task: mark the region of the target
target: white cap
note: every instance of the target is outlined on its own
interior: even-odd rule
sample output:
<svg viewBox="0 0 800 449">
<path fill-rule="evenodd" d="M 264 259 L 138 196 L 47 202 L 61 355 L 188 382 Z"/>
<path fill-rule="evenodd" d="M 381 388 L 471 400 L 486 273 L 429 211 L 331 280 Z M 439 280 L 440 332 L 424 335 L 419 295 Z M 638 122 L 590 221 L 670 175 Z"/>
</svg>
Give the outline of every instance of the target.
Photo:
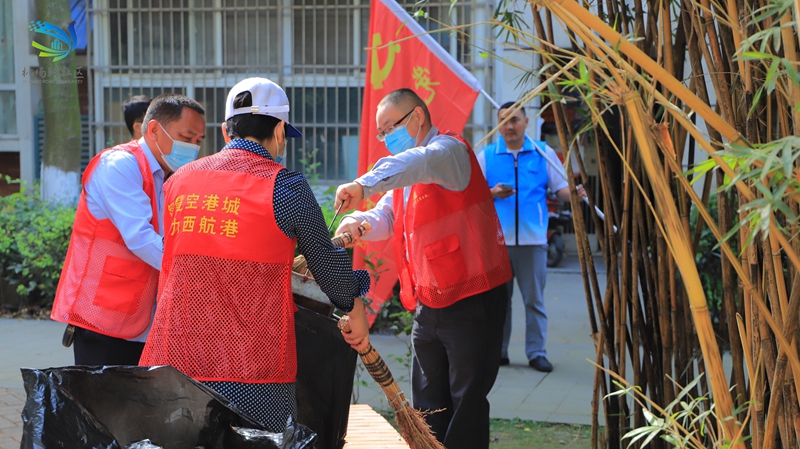
<svg viewBox="0 0 800 449">
<path fill-rule="evenodd" d="M 226 99 L 225 121 L 236 115 L 249 114 L 268 115 L 284 121 L 287 126 L 287 137 L 303 137 L 301 133 L 289 122 L 289 113 L 290 109 L 288 98 L 282 88 L 267 78 L 253 77 L 240 81 L 230 91 Z M 234 101 L 237 96 L 245 91 L 249 91 L 252 97 L 252 106 L 238 108 L 234 108 Z"/>
</svg>

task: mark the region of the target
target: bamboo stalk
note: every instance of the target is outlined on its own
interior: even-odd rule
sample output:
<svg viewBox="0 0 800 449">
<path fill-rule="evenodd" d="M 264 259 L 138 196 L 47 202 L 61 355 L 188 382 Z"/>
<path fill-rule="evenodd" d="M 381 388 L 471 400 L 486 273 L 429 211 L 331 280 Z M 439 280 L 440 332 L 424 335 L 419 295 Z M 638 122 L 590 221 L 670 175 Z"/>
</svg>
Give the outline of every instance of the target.
<svg viewBox="0 0 800 449">
<path fill-rule="evenodd" d="M 783 392 L 783 388 L 777 386 L 782 386 L 786 377 L 786 370 L 788 358 L 786 348 L 782 346 L 779 350 L 773 377 L 771 384 L 773 388 L 773 396 L 770 401 L 768 416 L 779 416 L 777 409 L 778 403 L 773 399 L 780 399 Z M 800 276 L 795 275 L 792 288 L 791 308 L 787 308 L 786 317 L 794 317 L 785 321 L 785 334 L 790 341 L 796 330 L 800 328 L 796 317 L 800 316 Z M 768 438 L 774 434 L 778 424 L 777 419 L 768 421 L 765 441 L 772 441 Z M 785 447 L 787 447 L 788 437 L 783 438 Z M 796 347 L 793 341 L 791 350 L 796 352 Z"/>
<path fill-rule="evenodd" d="M 692 335 L 692 321 L 687 320 L 692 314 L 696 315 L 690 291 L 688 303 L 681 298 L 687 293 L 676 284 L 675 267 L 683 271 L 680 261 L 677 266 L 672 262 L 667 249 L 673 254 L 677 252 L 673 236 L 659 203 L 657 216 L 649 216 L 647 207 L 642 208 L 644 216 L 629 217 L 632 202 L 635 210 L 641 191 L 642 205 L 650 203 L 646 196 L 656 195 L 657 203 L 661 201 L 658 195 L 661 189 L 653 179 L 643 179 L 636 196 L 626 197 L 634 184 L 624 184 L 625 188 L 604 203 L 610 208 L 613 201 L 619 201 L 620 233 L 616 237 L 598 233 L 598 239 L 604 247 L 609 275 L 615 278 L 601 299 L 600 294 L 593 296 L 598 306 L 596 313 L 601 319 L 598 341 L 603 342 L 599 349 L 610 354 L 609 363 L 617 363 L 620 370 L 631 370 L 638 386 L 642 385 L 655 399 L 668 394 L 669 383 L 653 382 L 661 377 L 672 361 L 687 363 L 697 341 Z M 740 405 L 748 393 L 744 369 L 748 369 L 752 397 L 764 400 L 767 407 L 760 409 L 752 408 L 753 414 L 746 417 L 754 427 L 755 447 L 769 444 L 779 434 L 784 445 L 791 444 L 800 426 L 800 421 L 788 419 L 796 407 L 789 407 L 789 394 L 782 386 L 788 384 L 795 397 L 798 392 L 798 360 L 796 346 L 786 328 L 788 306 L 791 301 L 787 296 L 781 252 L 789 259 L 789 273 L 800 272 L 796 240 L 791 241 L 777 226 L 774 217 L 770 217 L 769 241 L 764 243 L 765 258 L 761 259 L 755 248 L 750 248 L 741 262 L 737 261 L 727 244 L 722 244 L 723 296 L 723 318 L 728 327 L 735 367 L 731 377 L 736 393 L 736 403 Z M 757 142 L 786 134 L 787 130 L 798 129 L 794 124 L 789 125 L 788 114 L 780 112 L 789 108 L 786 99 L 780 95 L 781 83 L 788 85 L 787 79 L 780 81 L 776 94 L 763 97 L 758 112 L 767 111 L 766 123 L 750 116 L 746 121 L 747 141 L 733 128 L 743 117 L 742 111 L 724 107 L 724 99 L 719 99 L 721 90 L 717 88 L 717 96 L 725 118 L 716 116 L 728 126 L 729 130 L 700 113 L 700 109 L 677 94 L 677 99 L 669 95 L 677 93 L 670 89 L 665 82 L 649 70 L 617 41 L 600 33 L 602 37 L 611 41 L 611 46 L 588 33 L 587 20 L 568 8 L 553 7 L 552 11 L 571 29 L 575 29 L 575 38 L 581 40 L 587 53 L 592 53 L 599 61 L 590 63 L 583 58 L 592 75 L 591 86 L 609 88 L 608 77 L 613 77 L 617 87 L 624 90 L 631 81 L 639 86 L 642 93 L 651 95 L 641 100 L 640 116 L 644 117 L 643 104 L 655 101 L 666 108 L 669 117 L 675 120 L 674 137 L 682 149 L 685 136 L 691 136 L 718 164 L 729 177 L 733 171 L 715 155 L 718 144 L 732 136 L 742 139 L 739 143 Z M 726 25 L 721 20 L 719 34 L 714 36 L 714 41 L 705 58 L 710 61 L 720 61 L 713 66 L 717 70 L 729 63 L 737 66 L 746 86 L 753 77 L 749 71 L 750 66 L 743 61 L 733 62 L 719 51 L 720 40 L 728 51 L 732 37 L 739 45 L 738 10 L 728 9 L 732 24 L 729 31 L 722 26 Z M 643 32 L 647 39 L 632 46 L 652 52 L 654 37 L 662 36 L 658 61 L 670 68 L 667 73 L 677 79 L 677 66 L 668 64 L 667 29 L 662 3 L 660 23 L 652 14 L 644 23 L 647 28 L 640 22 L 634 33 L 641 36 Z M 687 224 L 690 190 L 684 183 L 682 178 L 678 178 L 681 188 L 665 182 L 666 189 L 679 188 L 673 195 L 677 202 L 681 227 L 688 240 Z M 694 111 L 706 120 L 711 142 L 699 135 L 696 128 L 679 108 L 669 106 L 667 96 L 672 101 L 685 101 L 687 111 Z M 737 307 L 734 301 L 736 274 L 742 281 L 740 303 L 747 306 L 745 313 L 747 330 L 737 328 Z M 656 237 L 660 228 L 667 239 L 657 245 L 653 251 L 637 251 L 636 242 Z M 706 21 L 699 27 L 704 32 L 699 36 L 706 36 L 716 13 L 712 11 L 710 3 L 706 0 L 700 6 L 703 10 L 702 19 Z M 670 168 L 676 160 L 679 167 L 681 158 L 662 149 L 670 164 L 663 167 L 662 177 L 670 179 L 680 168 Z M 725 220 L 731 213 L 724 195 L 720 194 L 720 226 L 724 235 L 729 228 Z M 752 99 L 752 91 L 744 98 L 740 98 L 740 91 L 731 89 L 725 97 L 739 107 Z M 602 189 L 605 197 L 611 184 L 606 179 L 610 167 L 605 166 L 607 158 L 600 155 Z M 690 33 L 686 33 L 691 58 L 706 46 Z M 736 183 L 743 204 L 753 200 L 754 196 L 748 187 Z M 702 98 L 705 88 L 705 83 L 692 81 L 688 90 Z M 687 248 L 692 255 L 702 226 L 699 221 Z M 665 321 L 665 296 L 669 297 L 670 313 L 674 314 L 674 319 Z M 625 177 L 638 172 L 631 167 L 631 159 L 621 161 L 626 168 Z M 703 77 L 702 67 L 693 60 L 693 77 Z M 545 5 L 575 3 L 570 0 L 539 1 Z M 706 354 L 703 342 L 703 330 L 695 319 L 702 351 Z M 667 341 L 677 343 L 673 358 L 667 351 Z M 638 76 L 634 64 L 639 66 L 654 78 Z M 698 365 L 699 370 L 713 375 L 715 371 L 710 362 L 706 370 L 702 364 Z M 629 367 L 625 365 L 626 342 L 633 364 Z M 610 11 L 623 6 L 610 0 L 607 4 Z M 710 378 L 712 390 L 716 399 L 720 390 Z M 713 74 L 727 87 L 731 82 L 723 76 Z M 610 253 L 617 254 L 621 248 L 623 257 L 617 261 Z M 692 310 L 683 315 L 684 305 L 692 304 Z M 646 340 L 649 336 L 662 344 L 652 345 Z M 716 237 L 721 238 L 720 231 L 708 225 Z M 771 396 L 763 397 L 767 384 L 772 392 Z M 694 200 L 698 205 L 707 203 L 707 192 L 701 201 Z M 704 184 L 704 191 L 711 187 L 707 177 Z M 629 153 L 630 145 L 621 145 L 626 150 L 619 154 Z M 640 289 L 636 284 L 641 281 L 641 302 L 637 297 Z M 638 424 L 638 413 L 634 413 L 634 424 Z M 681 20 L 692 16 L 682 12 Z M 613 341 L 613 348 L 602 348 Z M 674 369 L 681 370 L 685 365 L 676 365 Z M 747 431 L 741 430 L 732 436 L 741 435 Z M 722 417 L 721 409 L 717 405 L 717 414 Z M 563 117 L 558 117 L 557 124 L 563 123 Z M 644 276 L 638 276 L 640 265 Z M 790 206 L 796 210 L 798 204 L 794 203 Z M 678 330 L 679 325 L 686 326 L 684 330 Z M 588 304 L 592 305 L 592 299 L 587 297 Z M 785 26 L 782 40 L 786 40 Z M 654 10 L 652 2 L 647 9 Z M 785 370 L 788 364 L 793 371 Z M 731 435 L 726 428 L 724 435 Z M 711 108 L 707 108 L 712 114 L 716 114 Z M 609 96 L 607 89 L 602 95 Z M 597 129 L 604 128 L 600 122 Z M 651 190 L 647 184 L 654 183 Z M 714 4 L 715 12 L 720 7 Z M 629 325 L 632 332 L 626 332 Z M 692 21 L 684 20 L 683 25 Z M 627 255 L 628 249 L 634 253 Z M 585 286 L 590 286 L 585 278 Z M 795 433 L 789 432 L 793 426 Z M 619 269 L 623 275 L 618 277 Z M 562 75 L 569 77 L 569 72 Z M 735 0 L 727 0 L 729 4 Z"/>
<path fill-rule="evenodd" d="M 709 375 L 718 415 L 724 418 L 732 415 L 732 404 L 727 385 L 721 358 L 711 323 L 704 291 L 698 275 L 688 241 L 679 224 L 677 211 L 668 186 L 663 178 L 659 177 L 661 163 L 656 156 L 655 147 L 652 137 L 646 130 L 644 114 L 640 97 L 635 92 L 628 92 L 622 96 L 637 140 L 644 165 L 652 182 L 654 182 L 654 193 L 660 213 L 665 217 L 664 225 L 671 242 L 670 249 L 677 262 L 687 290 L 696 329 L 705 360 L 709 367 Z M 724 436 L 730 439 L 739 432 L 739 425 L 731 420 L 724 420 L 721 425 L 725 429 Z M 743 448 L 743 443 L 733 443 L 732 447 Z"/>
<path fill-rule="evenodd" d="M 736 406 L 740 406 L 746 401 L 747 393 L 744 372 L 744 362 L 741 341 L 736 322 L 735 287 L 735 279 L 731 261 L 726 257 L 721 258 L 723 295 L 723 309 L 726 314 L 733 369 L 732 376 L 732 381 L 735 385 L 735 393 L 734 398 Z M 728 234 L 728 224 L 732 222 L 732 214 L 729 209 L 727 196 L 724 192 L 720 192 L 717 197 L 718 205 L 718 215 L 721 233 Z M 719 187 L 723 182 L 722 177 L 717 177 Z"/>
<path fill-rule="evenodd" d="M 642 320 L 641 307 L 637 289 L 633 288 L 637 285 L 638 272 L 638 263 L 640 252 L 639 232 L 632 232 L 631 257 L 631 283 L 632 297 L 631 302 L 632 310 L 631 314 L 633 341 L 633 347 L 630 352 L 633 362 L 634 381 L 635 385 L 642 385 L 643 370 L 639 355 L 641 346 L 647 346 L 640 341 L 644 340 L 639 334 L 644 331 L 645 326 Z M 638 426 L 642 422 L 643 418 L 640 405 L 635 403 L 634 416 L 634 426 Z M 637 214 L 632 217 L 631 224 L 633 228 L 637 227 L 638 220 L 640 216 Z M 639 207 L 638 194 L 633 199 L 635 211 Z M 651 348 L 647 348 L 644 352 L 645 356 Z M 646 294 L 643 295 L 641 300 L 645 300 Z"/>
<path fill-rule="evenodd" d="M 618 361 L 612 339 L 605 337 L 610 334 L 613 327 L 607 319 L 608 315 L 608 307 L 603 305 L 600 300 L 599 287 L 594 276 L 592 281 L 595 292 L 595 298 L 598 302 L 596 310 L 598 311 L 600 319 L 600 325 L 603 330 L 604 338 L 602 340 L 606 342 L 608 356 L 611 361 L 611 369 L 618 371 Z M 559 138 L 562 148 L 569 148 L 566 125 L 564 117 L 563 106 L 559 101 L 553 104 Z M 582 216 L 578 208 L 580 201 L 577 197 L 573 179 L 568 176 L 568 180 L 573 197 L 571 201 L 574 219 L 576 219 L 575 228 L 583 230 Z M 579 257 L 584 257 L 588 264 L 589 272 L 594 273 L 594 263 L 588 250 L 588 239 L 581 252 L 579 250 Z M 547 38 L 541 18 L 534 10 L 533 17 L 537 32 L 541 38 Z M 551 80 L 568 70 L 569 65 L 551 75 Z M 572 63 L 578 63 L 575 58 Z M 593 215 L 597 224 L 597 217 Z M 517 103 L 521 106 L 523 101 Z M 540 87 L 548 84 L 543 83 Z M 504 124 L 500 123 L 498 128 Z M 506 119 L 510 119 L 510 115 Z"/>
<path fill-rule="evenodd" d="M 800 57 L 797 51 L 796 41 L 794 37 L 794 32 L 791 26 L 791 16 L 788 10 L 781 18 L 780 22 L 781 26 L 782 43 L 784 50 L 785 57 L 788 59 L 789 63 L 797 67 Z M 787 86 L 794 105 L 800 105 L 800 87 L 789 81 Z M 800 113 L 795 108 L 791 108 L 791 114 L 794 133 L 800 131 Z"/>
<path fill-rule="evenodd" d="M 723 117 L 730 123 L 736 123 L 736 118 L 731 100 L 731 94 L 729 84 L 724 75 L 730 71 L 725 62 L 719 44 L 719 40 L 713 20 L 706 17 L 706 14 L 711 15 L 711 9 L 708 0 L 699 0 L 705 14 L 697 14 L 699 27 L 701 21 L 705 23 L 705 29 L 708 39 L 699 39 L 702 41 L 701 48 L 706 46 L 702 44 L 707 44 L 713 57 L 713 60 L 710 56 L 707 61 L 710 68 L 715 68 L 715 70 L 711 71 L 712 79 L 716 78 L 715 86 L 718 94 L 717 98 L 722 107 Z"/>
<path fill-rule="evenodd" d="M 538 0 L 554 12 L 553 5 L 557 5 L 576 17 L 581 22 L 596 32 L 603 38 L 609 41 L 612 47 L 618 48 L 620 52 L 633 60 L 655 79 L 666 86 L 671 93 L 678 97 L 713 127 L 719 131 L 729 142 L 747 145 L 740 133 L 721 117 L 712 110 L 709 105 L 700 101 L 693 93 L 640 50 L 603 22 L 572 0 Z"/>
<path fill-rule="evenodd" d="M 743 40 L 741 31 L 740 30 L 739 10 L 735 0 L 726 0 L 728 19 L 730 23 L 730 27 L 733 37 L 734 43 L 737 47 L 737 52 L 741 50 L 740 46 Z M 737 62 L 739 73 L 742 74 L 746 72 L 744 61 L 740 59 Z"/>
<path fill-rule="evenodd" d="M 723 242 L 722 235 L 712 219 L 704 208 L 699 208 L 700 213 L 716 238 L 720 243 L 720 248 L 725 256 L 731 261 L 732 265 L 744 287 L 744 295 L 755 295 L 754 304 L 766 314 L 765 319 L 775 334 L 779 343 L 788 347 L 789 343 L 784 334 L 776 330 L 780 328 L 769 313 L 769 310 L 760 296 L 756 291 L 741 263 L 733 263 L 737 258 L 727 243 Z M 796 269 L 800 264 L 800 260 L 784 236 L 780 232 L 772 221 L 770 235 L 774 235 L 780 244 L 784 254 L 791 260 Z M 697 133 L 696 129 L 688 128 L 701 146 L 710 145 L 701 134 Z M 800 369 L 800 360 L 795 352 L 788 354 L 792 367 Z M 674 113 L 674 117 L 687 123 L 691 123 L 674 109 L 667 109 Z M 740 189 L 739 190 L 748 201 L 752 201 L 752 191 Z M 720 168 L 729 176 L 734 176 L 728 166 L 721 161 Z M 684 190 L 691 196 L 696 195 L 687 184 Z M 749 335 L 753 332 L 749 330 L 745 333 Z M 683 177 L 680 182 L 684 182 Z"/>
</svg>

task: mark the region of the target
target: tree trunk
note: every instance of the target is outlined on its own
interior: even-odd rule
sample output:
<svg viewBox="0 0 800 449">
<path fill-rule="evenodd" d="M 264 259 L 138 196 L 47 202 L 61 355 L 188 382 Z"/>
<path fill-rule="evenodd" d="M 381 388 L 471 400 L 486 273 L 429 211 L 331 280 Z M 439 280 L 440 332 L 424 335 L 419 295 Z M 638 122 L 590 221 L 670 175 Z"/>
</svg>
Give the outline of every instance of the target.
<svg viewBox="0 0 800 449">
<path fill-rule="evenodd" d="M 81 126 L 77 82 L 75 71 L 75 51 L 70 51 L 69 56 L 56 62 L 54 57 L 39 56 L 40 70 L 46 71 L 46 82 L 42 84 L 42 97 L 44 116 L 45 138 L 42 158 L 41 183 L 42 195 L 45 200 L 75 205 L 80 193 Z M 37 16 L 39 21 L 48 22 L 67 32 L 71 21 L 70 4 L 69 0 L 37 0 Z M 36 34 L 38 41 L 43 45 L 49 45 L 53 39 L 42 34 Z"/>
</svg>

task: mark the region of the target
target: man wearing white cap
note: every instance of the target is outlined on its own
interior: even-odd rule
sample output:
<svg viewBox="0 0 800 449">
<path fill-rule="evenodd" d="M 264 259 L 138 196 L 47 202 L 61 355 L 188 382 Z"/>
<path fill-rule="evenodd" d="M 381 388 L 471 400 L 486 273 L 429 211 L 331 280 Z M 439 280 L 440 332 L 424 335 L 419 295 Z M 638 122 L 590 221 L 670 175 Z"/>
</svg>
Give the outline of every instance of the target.
<svg viewBox="0 0 800 449">
<path fill-rule="evenodd" d="M 220 152 L 194 162 L 177 171 L 166 184 L 165 237 L 158 310 L 140 362 L 144 366 L 171 364 L 186 374 L 210 386 L 275 433 L 284 431 L 288 416 L 296 417 L 295 387 L 296 355 L 292 294 L 290 276 L 296 242 L 317 282 L 335 305 L 350 315 L 353 332 L 344 337 L 356 350 L 368 345 L 368 326 L 362 300 L 355 300 L 369 290 L 369 275 L 363 270 L 354 272 L 346 252 L 332 246 L 322 213 L 304 176 L 287 170 L 279 164 L 285 154 L 286 138 L 303 136 L 289 121 L 289 101 L 282 88 L 266 78 L 248 78 L 234 86 L 227 97 L 225 120 L 222 131 L 227 144 Z"/>
</svg>

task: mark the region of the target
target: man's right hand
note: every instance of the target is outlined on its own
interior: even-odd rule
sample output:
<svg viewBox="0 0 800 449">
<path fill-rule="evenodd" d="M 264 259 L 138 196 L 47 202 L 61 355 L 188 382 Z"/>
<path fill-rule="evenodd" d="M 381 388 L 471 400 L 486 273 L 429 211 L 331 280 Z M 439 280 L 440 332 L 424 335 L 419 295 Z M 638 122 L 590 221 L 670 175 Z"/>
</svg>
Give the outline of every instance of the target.
<svg viewBox="0 0 800 449">
<path fill-rule="evenodd" d="M 364 190 L 362 186 L 356 182 L 352 182 L 338 186 L 335 197 L 336 204 L 344 203 L 342 209 L 344 212 L 357 207 L 364 197 Z"/>
<path fill-rule="evenodd" d="M 498 183 L 493 187 L 490 190 L 492 194 L 493 198 L 499 198 L 503 199 L 508 197 L 516 193 L 516 190 L 510 187 L 504 187 L 502 183 Z"/>
<path fill-rule="evenodd" d="M 352 242 L 346 247 L 351 247 L 355 245 L 360 240 L 362 236 L 359 229 L 359 224 L 357 220 L 349 216 L 345 216 L 347 217 L 343 217 L 334 235 L 339 235 L 349 231 L 352 237 Z"/>
</svg>

